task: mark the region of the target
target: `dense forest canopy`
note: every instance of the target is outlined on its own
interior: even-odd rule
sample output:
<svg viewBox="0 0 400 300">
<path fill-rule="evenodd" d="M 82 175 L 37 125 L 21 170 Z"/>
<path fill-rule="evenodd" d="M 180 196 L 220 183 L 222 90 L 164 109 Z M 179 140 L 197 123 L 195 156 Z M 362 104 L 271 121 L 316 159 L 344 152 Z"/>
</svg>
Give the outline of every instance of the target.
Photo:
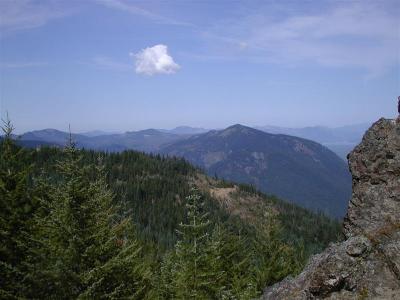
<svg viewBox="0 0 400 300">
<path fill-rule="evenodd" d="M 86 299 L 103 297 L 109 299 L 130 298 L 145 299 L 250 299 L 257 296 L 263 288 L 289 275 L 298 273 L 310 255 L 321 250 L 339 237 L 339 224 L 335 221 L 281 200 L 258 192 L 251 186 L 239 185 L 205 176 L 201 171 L 181 159 L 150 155 L 132 151 L 113 153 L 78 150 L 71 140 L 64 149 L 46 147 L 27 149 L 17 146 L 12 138 L 12 127 L 8 122 L 4 129 L 5 135 L 0 144 L 0 222 L 2 246 L 0 250 L 0 297 L 9 299 L 24 298 Z"/>
</svg>

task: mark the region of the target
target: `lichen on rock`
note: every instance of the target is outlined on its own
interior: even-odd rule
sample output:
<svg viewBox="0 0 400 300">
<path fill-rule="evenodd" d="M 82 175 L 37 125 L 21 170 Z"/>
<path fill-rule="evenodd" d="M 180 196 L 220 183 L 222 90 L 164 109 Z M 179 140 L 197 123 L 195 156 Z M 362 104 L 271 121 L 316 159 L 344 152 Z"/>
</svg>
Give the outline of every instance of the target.
<svg viewBox="0 0 400 300">
<path fill-rule="evenodd" d="M 362 141 L 348 156 L 350 170 L 352 174 L 353 186 L 353 192 L 343 226 L 344 234 L 346 238 L 344 242 L 331 245 L 323 252 L 312 257 L 302 273 L 295 278 L 288 278 L 272 286 L 265 289 L 262 299 L 400 299 L 400 122 L 381 118 L 365 134 Z"/>
</svg>

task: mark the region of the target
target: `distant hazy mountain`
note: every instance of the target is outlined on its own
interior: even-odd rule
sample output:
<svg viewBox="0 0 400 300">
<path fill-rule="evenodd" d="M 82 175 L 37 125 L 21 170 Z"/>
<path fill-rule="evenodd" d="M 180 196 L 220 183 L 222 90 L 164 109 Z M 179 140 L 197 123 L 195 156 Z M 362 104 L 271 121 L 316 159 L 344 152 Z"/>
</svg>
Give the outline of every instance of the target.
<svg viewBox="0 0 400 300">
<path fill-rule="evenodd" d="M 335 153 L 346 162 L 347 162 L 347 156 L 355 147 L 358 143 L 353 143 L 355 144 L 322 144 L 331 150 Z"/>
<path fill-rule="evenodd" d="M 180 126 L 173 129 L 151 129 L 121 133 L 114 133 L 100 130 L 96 130 L 73 135 L 73 139 L 77 142 L 78 146 L 92 149 L 112 151 L 122 151 L 126 149 L 132 149 L 149 152 L 156 152 L 167 144 L 196 135 L 205 133 L 211 130 L 203 128 L 198 128 L 186 126 Z M 299 128 L 289 128 L 273 126 L 263 126 L 254 128 L 269 133 L 290 135 L 312 140 L 322 144 L 334 152 L 345 161 L 348 153 L 360 142 L 365 130 L 371 126 L 368 122 L 362 124 L 345 126 L 334 128 L 319 126 Z M 46 129 L 29 132 L 22 135 L 22 140 L 27 141 L 35 141 L 30 143 L 33 145 L 41 142 L 56 145 L 65 145 L 69 135 L 68 133 L 53 129 Z"/>
<path fill-rule="evenodd" d="M 285 199 L 292 201 L 305 207 L 326 212 L 334 216 L 343 216 L 351 193 L 351 178 L 346 164 L 334 153 L 325 147 L 313 141 L 291 136 L 271 134 L 258 130 L 240 125 L 235 125 L 223 130 L 213 131 L 183 139 L 161 149 L 162 153 L 170 155 L 180 156 L 205 169 L 210 175 L 214 175 L 238 182 L 253 184 L 265 192 L 275 194 Z"/>
<path fill-rule="evenodd" d="M 69 138 L 70 134 L 66 132 L 61 131 L 54 129 L 44 129 L 42 130 L 37 130 L 29 132 L 23 134 L 18 138 L 22 141 L 31 141 L 44 142 L 57 145 L 65 145 Z M 88 138 L 83 135 L 77 134 L 72 134 L 72 138 L 76 143 L 80 144 Z"/>
<path fill-rule="evenodd" d="M 91 130 L 93 131 L 89 131 L 80 133 L 82 135 L 89 137 L 101 136 L 114 134 L 118 134 L 121 132 L 111 132 L 100 130 Z"/>
<path fill-rule="evenodd" d="M 157 152 L 161 146 L 171 143 L 183 138 L 182 136 L 174 134 L 162 132 L 154 129 L 150 129 L 146 130 L 128 132 L 121 134 L 110 134 L 95 136 L 87 136 L 80 134 L 72 134 L 72 137 L 77 146 L 88 149 L 111 151 L 122 151 L 127 149 L 131 149 L 148 152 Z M 49 144 L 62 146 L 66 144 L 69 137 L 69 133 L 53 129 L 47 129 L 43 130 L 40 130 L 28 132 L 20 136 L 20 140 L 22 144 L 27 145 L 29 144 L 34 145 L 40 144 L 41 141 L 44 144 Z"/>
<path fill-rule="evenodd" d="M 180 126 L 170 130 L 163 129 L 159 129 L 159 131 L 173 134 L 182 135 L 191 135 L 204 133 L 209 131 L 209 129 L 200 128 L 196 128 L 187 126 Z"/>
<path fill-rule="evenodd" d="M 23 147 L 30 148 L 35 148 L 43 146 L 55 147 L 59 147 L 60 145 L 60 144 L 52 142 L 48 142 L 43 140 L 21 140 L 19 136 L 16 135 L 12 135 L 12 136 L 15 140 L 17 144 Z M 0 136 L 0 142 L 3 138 L 3 136 Z"/>
<path fill-rule="evenodd" d="M 122 134 L 117 134 L 93 137 L 88 140 L 86 145 L 91 148 L 96 149 L 106 149 L 110 148 L 121 147 L 125 149 L 133 149 L 141 151 L 150 152 L 154 152 L 158 151 L 161 146 L 169 143 L 174 142 L 182 138 L 181 136 L 169 133 L 161 132 L 157 130 L 153 129 L 147 129 L 147 130 L 127 132 Z"/>
<path fill-rule="evenodd" d="M 271 126 L 267 126 L 255 127 L 255 128 L 266 132 L 278 134 L 284 134 L 296 136 L 308 139 L 315 141 L 319 143 L 327 143 L 331 144 L 340 143 L 359 143 L 362 137 L 365 132 L 371 125 L 370 123 L 362 123 L 364 124 L 351 125 L 334 128 L 319 126 L 308 127 L 300 128 L 290 128 Z"/>
<path fill-rule="evenodd" d="M 326 146 L 336 153 L 342 158 L 346 160 L 346 156 L 357 144 L 361 142 L 362 137 L 365 132 L 371 125 L 370 123 L 363 123 L 361 124 L 351 125 L 333 128 L 319 126 L 299 128 L 290 128 L 271 126 L 254 127 L 257 129 L 270 133 L 290 135 L 312 140 L 322 144 Z"/>
</svg>

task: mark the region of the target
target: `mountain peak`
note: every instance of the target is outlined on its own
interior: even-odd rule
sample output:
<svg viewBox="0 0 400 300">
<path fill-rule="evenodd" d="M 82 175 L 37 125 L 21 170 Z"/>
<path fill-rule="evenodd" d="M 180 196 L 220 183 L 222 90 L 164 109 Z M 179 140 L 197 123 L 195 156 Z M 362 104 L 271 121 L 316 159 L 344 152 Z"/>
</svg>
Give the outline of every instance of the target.
<svg viewBox="0 0 400 300">
<path fill-rule="evenodd" d="M 234 134 L 248 134 L 257 132 L 257 130 L 240 124 L 236 124 L 231 126 L 230 126 L 220 131 L 220 135 L 225 137 L 230 136 Z"/>
<path fill-rule="evenodd" d="M 239 124 L 235 124 L 230 126 L 225 129 L 225 130 L 228 129 L 247 129 L 245 128 L 249 129 L 253 129 L 251 128 L 246 126 L 238 123 Z"/>
<path fill-rule="evenodd" d="M 239 124 L 235 124 L 222 130 L 215 130 L 170 144 L 162 148 L 162 153 L 179 157 L 183 157 L 197 166 L 205 169 L 209 174 L 233 181 L 252 184 L 267 193 L 273 194 L 303 206 L 328 213 L 333 216 L 343 216 L 344 212 L 351 190 L 351 180 L 346 163 L 326 148 L 317 143 L 291 136 L 271 134 Z"/>
</svg>

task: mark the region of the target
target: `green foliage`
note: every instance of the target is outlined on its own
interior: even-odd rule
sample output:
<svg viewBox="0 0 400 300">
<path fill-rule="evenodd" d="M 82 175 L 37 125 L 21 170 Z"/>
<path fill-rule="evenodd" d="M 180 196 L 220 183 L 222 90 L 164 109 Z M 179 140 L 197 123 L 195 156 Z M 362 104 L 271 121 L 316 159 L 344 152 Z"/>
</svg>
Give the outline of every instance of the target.
<svg viewBox="0 0 400 300">
<path fill-rule="evenodd" d="M 166 251 L 173 248 L 178 238 L 176 229 L 180 223 L 184 221 L 185 199 L 193 185 L 191 181 L 199 171 L 183 160 L 175 158 L 164 158 L 158 155 L 148 155 L 133 151 L 125 151 L 121 153 L 106 153 L 91 151 L 81 151 L 83 165 L 91 165 L 95 164 L 100 154 L 102 158 L 107 177 L 107 182 L 114 194 L 115 203 L 119 205 L 126 216 L 130 216 L 135 223 L 140 237 L 157 245 L 157 251 L 160 257 Z M 259 192 L 252 186 L 242 184 L 239 185 L 241 193 L 253 194 L 263 199 L 267 205 L 276 207 L 279 213 L 278 220 L 282 228 L 281 233 L 285 241 L 295 247 L 304 247 L 305 259 L 310 255 L 319 252 L 326 247 L 329 243 L 338 239 L 340 231 L 340 223 L 321 214 L 316 214 L 294 204 L 285 202 L 273 196 L 267 196 Z M 237 222 L 237 217 L 230 215 L 209 195 L 203 193 L 204 208 L 209 214 L 210 221 L 214 223 L 218 222 L 234 224 L 234 232 L 249 226 L 242 221 Z M 44 168 L 44 172 L 50 176 L 52 180 L 56 181 L 58 176 L 54 169 L 57 160 L 62 159 L 63 153 L 58 149 L 44 147 L 33 153 L 33 159 L 39 171 Z M 215 187 L 234 187 L 231 182 L 219 180 L 215 183 Z"/>
<path fill-rule="evenodd" d="M 259 224 L 255 240 L 255 251 L 258 255 L 255 257 L 256 261 L 257 271 L 258 287 L 261 288 L 272 284 L 283 279 L 284 278 L 289 275 L 298 273 L 303 267 L 303 259 L 298 257 L 296 254 L 295 249 L 282 240 L 282 230 L 273 214 L 269 214 L 265 219 L 265 223 Z"/>
<path fill-rule="evenodd" d="M 29 166 L 26 165 L 25 156 L 25 151 L 17 147 L 12 139 L 12 134 L 13 128 L 9 120 L 5 120 L 3 130 L 5 135 L 0 143 L 0 246 L 0 298 L 17 298 L 21 291 L 25 290 L 24 274 L 26 270 L 25 263 L 28 255 L 29 245 L 26 239 L 30 231 L 30 224 L 36 204 L 35 199 L 29 196 L 28 189 L 28 179 Z"/>
<path fill-rule="evenodd" d="M 121 219 L 112 203 L 112 195 L 106 184 L 103 170 L 99 167 L 95 167 L 95 171 L 98 175 L 96 179 L 91 179 L 89 166 L 82 167 L 80 163 L 81 157 L 73 145 L 65 149 L 65 159 L 58 163 L 60 180 L 50 191 L 49 198 L 43 204 L 47 212 L 43 218 L 43 213 L 38 214 L 36 220 L 36 234 L 35 238 L 38 242 L 36 257 L 40 258 L 36 264 L 34 296 L 40 298 L 53 297 L 59 299 L 80 298 L 78 299 L 99 298 L 115 299 L 123 297 L 142 299 L 146 294 L 149 284 L 149 270 L 143 260 L 140 246 L 134 235 L 130 219 Z"/>
<path fill-rule="evenodd" d="M 231 188 L 235 185 L 232 182 L 224 180 L 225 179 L 218 179 L 218 178 L 216 175 L 215 178 L 216 182 L 215 187 L 220 188 Z"/>
<path fill-rule="evenodd" d="M 27 151 L 15 145 L 11 137 L 12 126 L 8 122 L 5 136 L 0 144 L 0 239 L 0 298 L 81 299 L 105 298 L 110 299 L 255 299 L 266 285 L 272 284 L 288 275 L 298 273 L 309 255 L 320 250 L 337 237 L 337 222 L 258 192 L 252 187 L 241 185 L 239 195 L 258 195 L 273 211 L 260 211 L 260 216 L 252 223 L 231 215 L 207 192 L 191 191 L 196 182 L 196 175 L 199 171 L 181 159 L 169 158 L 130 151 L 119 153 L 107 153 L 78 150 L 72 144 L 64 150 L 46 147 Z M 229 182 L 209 179 L 215 187 L 224 188 L 235 186 Z"/>
<path fill-rule="evenodd" d="M 218 270 L 211 269 L 209 265 L 213 265 L 212 259 L 207 248 L 208 230 L 210 223 L 207 216 L 207 213 L 201 212 L 203 204 L 198 193 L 196 192 L 186 198 L 187 217 L 186 222 L 179 225 L 179 231 L 180 239 L 175 246 L 175 254 L 167 258 L 173 261 L 164 263 L 164 271 L 168 274 L 162 274 L 162 278 L 166 278 L 169 288 L 166 292 L 166 297 L 173 299 L 205 299 L 210 298 L 209 288 L 214 285 L 210 282 L 214 277 L 218 277 Z"/>
<path fill-rule="evenodd" d="M 268 224 L 255 231 L 255 235 L 251 237 L 245 237 L 230 231 L 219 224 L 215 225 L 213 230 L 205 212 L 202 211 L 202 203 L 198 194 L 195 192 L 187 198 L 187 221 L 179 226 L 180 239 L 175 246 L 175 250 L 166 255 L 161 265 L 160 275 L 157 280 L 161 281 L 160 285 L 159 296 L 164 299 L 252 299 L 258 296 L 259 291 L 267 285 L 272 284 L 291 274 L 298 272 L 301 266 L 294 254 L 294 249 L 281 240 L 279 234 L 279 228 L 275 219 L 268 218 Z"/>
<path fill-rule="evenodd" d="M 120 153 L 106 153 L 90 151 L 81 151 L 82 158 L 81 165 L 94 165 L 100 155 L 102 159 L 107 176 L 107 182 L 114 194 L 115 201 L 121 208 L 121 213 L 132 218 L 136 224 L 138 235 L 147 241 L 157 244 L 158 251 L 160 256 L 167 250 L 173 248 L 178 238 L 176 229 L 180 223 L 184 221 L 185 199 L 193 185 L 190 180 L 195 176 L 197 170 L 182 159 L 166 158 L 156 155 L 148 155 L 133 151 L 127 151 Z M 38 170 L 44 168 L 44 172 L 49 175 L 53 181 L 58 180 L 58 172 L 53 168 L 57 160 L 62 159 L 63 155 L 60 150 L 45 147 L 33 153 Z M 204 195 L 204 209 L 210 213 L 210 220 L 214 222 L 219 219 L 224 222 L 231 218 L 210 196 Z"/>
<path fill-rule="evenodd" d="M 239 187 L 241 195 L 248 193 L 261 198 L 267 206 L 272 206 L 277 210 L 278 214 L 275 221 L 280 224 L 280 230 L 279 234 L 285 243 L 287 243 L 296 249 L 295 253 L 304 264 L 310 255 L 320 252 L 328 246 L 332 242 L 342 239 L 341 228 L 341 223 L 334 219 L 328 217 L 322 213 L 315 213 L 310 211 L 295 204 L 283 201 L 272 195 L 266 195 L 260 192 L 250 185 L 240 184 Z"/>
<path fill-rule="evenodd" d="M 256 283 L 256 276 L 254 262 L 254 258 L 256 254 L 251 247 L 253 241 L 249 238 L 244 238 L 241 234 L 237 234 L 220 225 L 216 225 L 213 230 L 209 244 L 212 256 L 216 261 L 215 266 L 222 271 L 222 276 L 214 282 L 223 288 L 221 292 L 215 299 L 254 299 L 258 294 Z"/>
</svg>

